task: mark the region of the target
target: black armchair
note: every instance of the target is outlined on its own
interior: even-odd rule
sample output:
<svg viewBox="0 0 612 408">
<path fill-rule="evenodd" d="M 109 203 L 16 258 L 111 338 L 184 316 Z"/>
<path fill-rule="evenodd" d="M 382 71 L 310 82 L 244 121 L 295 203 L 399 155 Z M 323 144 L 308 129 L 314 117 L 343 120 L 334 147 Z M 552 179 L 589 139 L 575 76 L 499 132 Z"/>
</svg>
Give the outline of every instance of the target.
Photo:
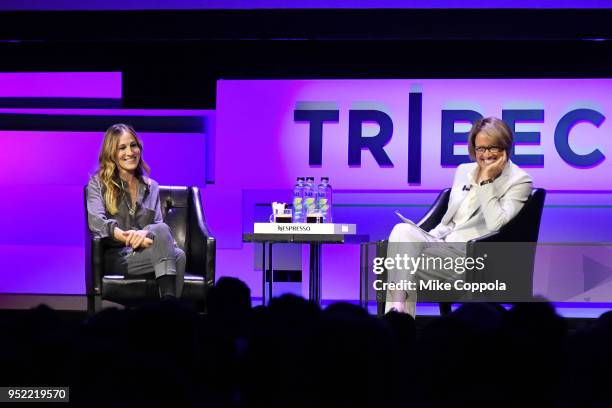
<svg viewBox="0 0 612 408">
<path fill-rule="evenodd" d="M 215 268 L 216 242 L 209 232 L 203 213 L 199 189 L 195 187 L 168 187 L 160 186 L 160 197 L 163 220 L 170 228 L 177 244 L 186 254 L 185 282 L 181 299 L 197 302 L 199 308 L 203 308 L 208 291 L 215 281 Z M 92 237 L 85 220 L 85 240 L 86 246 L 85 265 L 86 292 L 88 303 L 88 313 L 93 314 L 100 310 L 102 299 L 121 304 L 128 305 L 145 300 L 154 300 L 159 298 L 157 287 L 153 274 L 134 277 L 128 277 L 105 270 L 104 256 L 106 240 Z M 87 193 L 85 188 L 85 203 Z"/>
<path fill-rule="evenodd" d="M 517 273 L 512 274 L 509 287 L 514 288 L 512 292 L 508 294 L 509 298 L 532 298 L 533 282 L 533 268 L 535 260 L 536 245 L 538 238 L 541 218 L 546 194 L 546 190 L 541 188 L 534 188 L 528 200 L 518 214 L 498 231 L 477 238 L 467 242 L 466 247 L 467 256 L 476 257 L 486 248 L 491 249 L 491 246 L 479 245 L 494 242 L 523 243 L 518 247 L 520 254 L 509 252 L 500 252 L 495 256 L 498 267 L 505 262 L 515 268 Z M 447 209 L 451 189 L 443 189 L 436 200 L 425 215 L 417 225 L 428 232 L 440 223 Z M 465 281 L 472 282 L 492 281 L 491 276 L 486 276 L 482 274 L 490 274 L 502 268 L 496 268 L 496 265 L 487 265 L 483 272 L 471 271 L 466 274 Z M 386 240 L 377 242 L 376 249 L 377 256 L 382 257 L 386 256 L 388 242 Z M 378 312 L 381 315 L 384 311 L 384 293 L 377 292 Z M 440 302 L 440 314 L 448 314 L 451 309 L 451 303 Z M 386 270 L 380 278 L 386 281 Z"/>
</svg>

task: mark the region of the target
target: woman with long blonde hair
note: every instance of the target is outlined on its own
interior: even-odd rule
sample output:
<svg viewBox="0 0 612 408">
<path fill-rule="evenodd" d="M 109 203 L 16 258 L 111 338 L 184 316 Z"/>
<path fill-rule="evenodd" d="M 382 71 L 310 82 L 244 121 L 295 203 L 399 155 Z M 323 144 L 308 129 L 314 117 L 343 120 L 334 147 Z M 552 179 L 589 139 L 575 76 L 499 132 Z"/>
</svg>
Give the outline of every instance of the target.
<svg viewBox="0 0 612 408">
<path fill-rule="evenodd" d="M 88 229 L 97 237 L 106 240 L 107 248 L 105 255 L 106 270 L 111 270 L 122 273 L 126 276 L 154 273 L 158 284 L 161 299 L 180 297 L 182 290 L 186 260 L 184 252 L 175 246 L 169 227 L 163 222 L 160 203 L 158 183 L 149 177 L 150 168 L 142 158 L 143 144 L 132 127 L 124 124 L 114 124 L 106 131 L 99 156 L 99 166 L 97 172 L 90 178 L 87 188 Z"/>
</svg>

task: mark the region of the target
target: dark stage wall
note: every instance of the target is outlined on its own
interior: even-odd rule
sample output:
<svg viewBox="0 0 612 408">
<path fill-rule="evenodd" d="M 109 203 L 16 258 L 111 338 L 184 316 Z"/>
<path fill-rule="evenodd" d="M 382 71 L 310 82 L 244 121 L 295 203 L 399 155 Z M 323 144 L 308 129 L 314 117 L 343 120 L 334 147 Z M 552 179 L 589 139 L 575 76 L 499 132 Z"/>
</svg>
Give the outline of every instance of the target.
<svg viewBox="0 0 612 408">
<path fill-rule="evenodd" d="M 124 107 L 145 108 L 215 108 L 215 81 L 221 78 L 342 78 L 581 77 L 607 77 L 612 70 L 612 44 L 602 39 L 612 38 L 612 10 L 258 10 L 245 11 L 23 12 L 0 13 L 0 67 L 0 71 L 122 71 L 124 80 Z"/>
<path fill-rule="evenodd" d="M 523 77 L 527 78 L 608 77 L 612 71 L 612 43 L 589 41 L 441 41 L 437 40 L 419 41 L 397 40 L 384 41 L 370 40 L 348 41 L 276 41 L 266 40 L 244 41 L 179 41 L 76 43 L 55 42 L 47 43 L 0 43 L 0 70 L 4 72 L 93 71 L 121 71 L 124 79 L 123 94 L 124 107 L 137 108 L 214 108 L 216 79 L 285 78 L 488 78 Z"/>
</svg>

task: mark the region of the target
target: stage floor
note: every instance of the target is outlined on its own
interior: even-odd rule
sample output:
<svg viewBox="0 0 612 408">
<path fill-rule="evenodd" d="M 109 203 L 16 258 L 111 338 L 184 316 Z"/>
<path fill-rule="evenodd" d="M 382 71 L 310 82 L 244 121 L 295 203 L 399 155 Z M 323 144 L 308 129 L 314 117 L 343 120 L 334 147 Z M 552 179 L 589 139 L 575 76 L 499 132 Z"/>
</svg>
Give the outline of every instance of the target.
<svg viewBox="0 0 612 408">
<path fill-rule="evenodd" d="M 56 310 L 79 312 L 86 312 L 87 308 L 87 303 L 85 295 L 61 295 L 39 294 L 0 294 L 0 310 L 26 310 L 37 306 L 41 304 L 45 304 Z M 555 306 L 558 314 L 566 318 L 589 319 L 597 318 L 604 313 L 612 309 L 611 305 L 602 304 L 574 303 L 557 303 Z M 417 306 L 417 316 L 439 316 L 439 309 L 437 304 L 427 303 L 419 303 Z M 376 303 L 370 302 L 367 308 L 371 314 L 376 314 Z M 122 306 L 111 302 L 103 301 L 103 307 L 115 307 L 122 308 Z M 261 302 L 261 298 L 255 297 L 252 300 L 253 306 L 258 306 Z M 322 307 L 338 301 L 330 300 L 322 300 Z M 349 301 L 352 303 L 358 304 L 358 301 Z"/>
</svg>

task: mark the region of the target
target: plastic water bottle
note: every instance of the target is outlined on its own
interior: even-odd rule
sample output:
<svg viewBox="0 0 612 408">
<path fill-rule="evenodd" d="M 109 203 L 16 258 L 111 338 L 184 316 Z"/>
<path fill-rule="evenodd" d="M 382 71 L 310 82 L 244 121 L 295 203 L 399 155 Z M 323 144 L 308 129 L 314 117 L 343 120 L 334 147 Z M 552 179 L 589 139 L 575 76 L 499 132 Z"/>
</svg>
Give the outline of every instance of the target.
<svg viewBox="0 0 612 408">
<path fill-rule="evenodd" d="M 293 209 L 293 216 L 292 218 L 293 222 L 300 223 L 304 221 L 306 214 L 303 204 L 304 200 L 304 192 L 305 186 L 304 181 L 304 177 L 298 177 L 294 186 L 293 191 L 293 199 L 292 203 Z"/>
<path fill-rule="evenodd" d="M 305 219 L 309 209 L 313 209 L 316 208 L 316 203 L 317 193 L 316 188 L 315 181 L 314 177 L 307 177 L 306 180 L 304 190 L 304 219 Z"/>
<path fill-rule="evenodd" d="M 329 177 L 322 177 L 320 183 L 317 188 L 317 207 L 320 211 L 322 215 L 324 223 L 332 223 L 332 187 L 329 183 Z"/>
</svg>

